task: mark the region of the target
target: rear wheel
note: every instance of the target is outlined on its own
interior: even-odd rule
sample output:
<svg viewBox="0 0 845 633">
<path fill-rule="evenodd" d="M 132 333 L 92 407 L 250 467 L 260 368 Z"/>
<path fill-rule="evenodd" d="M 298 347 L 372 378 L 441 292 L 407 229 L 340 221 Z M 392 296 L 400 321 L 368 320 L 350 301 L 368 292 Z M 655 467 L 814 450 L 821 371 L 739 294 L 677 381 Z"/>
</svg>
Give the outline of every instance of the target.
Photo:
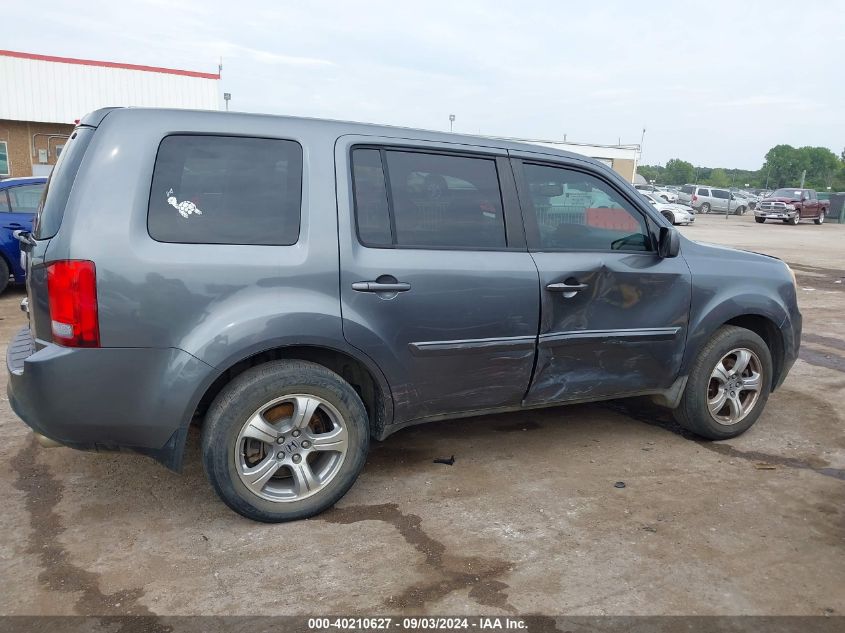
<svg viewBox="0 0 845 633">
<path fill-rule="evenodd" d="M 723 326 L 702 349 L 690 373 L 686 387 L 680 403 L 673 413 L 679 424 L 698 435 L 711 440 L 727 439 L 740 435 L 754 424 L 761 414 L 769 395 L 772 378 L 772 363 L 770 351 L 764 341 L 757 334 L 746 329 L 734 326 Z"/>
<path fill-rule="evenodd" d="M 759 217 L 755 217 L 755 221 L 758 223 L 763 223 L 765 222 L 765 218 Z"/>
<path fill-rule="evenodd" d="M 820 214 L 814 221 L 816 225 L 820 225 L 824 223 L 826 212 L 823 210 Z"/>
<path fill-rule="evenodd" d="M 699 207 L 699 212 L 702 213 L 706 214 L 710 212 L 711 208 L 710 204 L 708 203 L 704 203 Z"/>
<path fill-rule="evenodd" d="M 210 407 L 203 426 L 202 451 L 206 474 L 218 495 L 231 509 L 246 517 L 263 522 L 279 522 L 310 517 L 332 506 L 349 490 L 363 467 L 369 445 L 369 424 L 363 404 L 354 389 L 338 375 L 323 366 L 303 361 L 273 361 L 246 371 L 226 386 Z"/>
</svg>

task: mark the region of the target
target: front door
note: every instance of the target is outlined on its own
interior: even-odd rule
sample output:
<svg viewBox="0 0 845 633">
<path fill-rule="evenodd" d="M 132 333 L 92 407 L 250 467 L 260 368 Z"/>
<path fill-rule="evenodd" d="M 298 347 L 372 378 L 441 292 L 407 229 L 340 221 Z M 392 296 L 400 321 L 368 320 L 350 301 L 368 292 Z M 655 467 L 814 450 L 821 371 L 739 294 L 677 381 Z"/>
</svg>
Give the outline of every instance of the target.
<svg viewBox="0 0 845 633">
<path fill-rule="evenodd" d="M 816 218 L 819 214 L 819 203 L 815 191 L 809 190 L 803 191 L 800 215 L 801 218 Z"/>
<path fill-rule="evenodd" d="M 513 161 L 525 219 L 529 248 L 539 269 L 541 300 L 541 318 L 535 375 L 526 398 L 526 404 L 607 398 L 670 388 L 678 373 L 684 348 L 691 295 L 690 273 L 682 257 L 662 259 L 657 256 L 650 222 L 644 209 L 611 177 L 584 163 L 553 164 L 525 158 Z"/>
<path fill-rule="evenodd" d="M 340 288 L 344 335 L 348 342 L 371 357 L 386 375 L 394 402 L 394 421 L 398 423 L 437 416 L 519 405 L 528 386 L 533 365 L 539 314 L 538 272 L 526 248 L 510 165 L 503 150 L 430 144 L 399 145 L 396 139 L 341 137 L 336 150 L 340 247 Z"/>
</svg>

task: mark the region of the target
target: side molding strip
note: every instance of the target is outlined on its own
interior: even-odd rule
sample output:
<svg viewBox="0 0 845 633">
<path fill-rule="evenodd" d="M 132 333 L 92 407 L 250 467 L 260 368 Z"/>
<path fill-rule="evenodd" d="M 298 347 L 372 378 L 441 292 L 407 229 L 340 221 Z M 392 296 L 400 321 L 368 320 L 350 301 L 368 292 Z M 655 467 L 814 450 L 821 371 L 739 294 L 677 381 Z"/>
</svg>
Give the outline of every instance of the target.
<svg viewBox="0 0 845 633">
<path fill-rule="evenodd" d="M 519 336 L 513 337 L 440 341 L 413 342 L 408 344 L 412 354 L 416 356 L 435 356 L 463 354 L 484 353 L 499 351 L 510 351 L 533 350 L 536 343 L 536 336 Z"/>
<path fill-rule="evenodd" d="M 664 341 L 674 339 L 682 329 L 679 327 L 661 328 L 618 329 L 614 330 L 588 330 L 548 333 L 539 336 L 539 348 L 550 348 L 567 345 L 579 344 L 589 341 L 600 341 L 611 342 L 616 341 L 621 343 L 630 342 Z"/>
</svg>

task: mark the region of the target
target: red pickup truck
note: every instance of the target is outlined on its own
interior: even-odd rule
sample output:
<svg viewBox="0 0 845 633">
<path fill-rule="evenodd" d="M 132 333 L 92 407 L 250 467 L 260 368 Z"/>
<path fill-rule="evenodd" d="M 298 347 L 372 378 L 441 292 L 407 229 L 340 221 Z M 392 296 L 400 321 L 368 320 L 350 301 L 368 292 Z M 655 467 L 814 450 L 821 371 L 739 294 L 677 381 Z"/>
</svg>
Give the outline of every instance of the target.
<svg viewBox="0 0 845 633">
<path fill-rule="evenodd" d="M 812 219 L 817 225 L 821 225 L 824 221 L 829 208 L 829 201 L 819 200 L 815 190 L 798 188 L 782 188 L 776 190 L 757 204 L 755 210 L 755 221 L 761 224 L 768 219 L 776 219 L 788 224 L 797 225 L 801 219 Z"/>
</svg>

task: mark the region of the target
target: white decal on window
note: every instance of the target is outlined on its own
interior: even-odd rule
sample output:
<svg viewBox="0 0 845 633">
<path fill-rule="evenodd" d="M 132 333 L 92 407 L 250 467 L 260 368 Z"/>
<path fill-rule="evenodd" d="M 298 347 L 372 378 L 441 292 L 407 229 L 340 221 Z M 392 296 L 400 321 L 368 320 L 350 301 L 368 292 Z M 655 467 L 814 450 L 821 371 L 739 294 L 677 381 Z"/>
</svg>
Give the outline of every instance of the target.
<svg viewBox="0 0 845 633">
<path fill-rule="evenodd" d="M 172 206 L 177 209 L 180 215 L 184 218 L 188 218 L 191 214 L 202 215 L 202 212 L 193 202 L 189 201 L 178 202 L 176 197 L 173 194 L 173 190 L 172 188 L 166 192 L 167 202 Z"/>
</svg>

